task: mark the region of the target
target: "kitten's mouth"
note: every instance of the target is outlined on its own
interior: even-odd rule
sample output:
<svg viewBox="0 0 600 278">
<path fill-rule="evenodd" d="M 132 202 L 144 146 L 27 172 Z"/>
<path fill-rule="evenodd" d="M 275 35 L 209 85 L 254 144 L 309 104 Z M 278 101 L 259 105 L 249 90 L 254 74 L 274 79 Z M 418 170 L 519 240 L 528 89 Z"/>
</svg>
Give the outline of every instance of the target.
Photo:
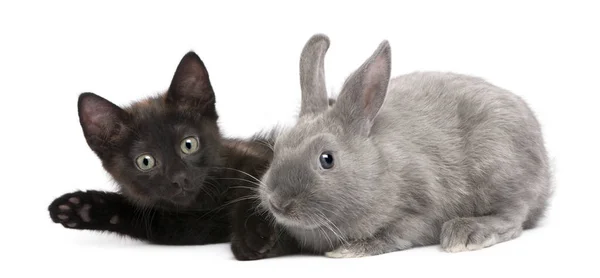
<svg viewBox="0 0 600 278">
<path fill-rule="evenodd" d="M 196 194 L 196 191 L 192 190 L 188 190 L 180 189 L 179 191 L 172 195 L 170 199 L 174 202 L 177 203 L 188 203 L 195 198 Z"/>
</svg>

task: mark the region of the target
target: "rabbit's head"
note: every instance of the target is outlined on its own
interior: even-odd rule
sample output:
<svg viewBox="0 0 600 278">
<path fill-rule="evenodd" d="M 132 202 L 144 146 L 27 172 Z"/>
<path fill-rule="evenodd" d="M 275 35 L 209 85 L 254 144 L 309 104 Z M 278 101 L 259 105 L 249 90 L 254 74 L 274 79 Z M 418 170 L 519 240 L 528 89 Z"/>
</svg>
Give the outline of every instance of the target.
<svg viewBox="0 0 600 278">
<path fill-rule="evenodd" d="M 300 74 L 302 97 L 300 117 L 296 125 L 281 134 L 274 146 L 275 154 L 270 168 L 262 178 L 261 203 L 270 210 L 279 222 L 287 226 L 306 229 L 315 229 L 335 223 L 336 227 L 357 224 L 377 211 L 382 206 L 388 206 L 385 195 L 391 193 L 376 182 L 377 178 L 384 169 L 386 162 L 380 160 L 380 153 L 374 142 L 371 130 L 375 119 L 384 101 L 390 77 L 391 61 L 390 47 L 387 41 L 383 41 L 376 50 L 346 81 L 334 105 L 329 110 L 324 73 L 324 57 L 329 45 L 329 39 L 324 35 L 319 34 L 313 36 L 306 44 L 302 52 L 300 64 Z"/>
</svg>

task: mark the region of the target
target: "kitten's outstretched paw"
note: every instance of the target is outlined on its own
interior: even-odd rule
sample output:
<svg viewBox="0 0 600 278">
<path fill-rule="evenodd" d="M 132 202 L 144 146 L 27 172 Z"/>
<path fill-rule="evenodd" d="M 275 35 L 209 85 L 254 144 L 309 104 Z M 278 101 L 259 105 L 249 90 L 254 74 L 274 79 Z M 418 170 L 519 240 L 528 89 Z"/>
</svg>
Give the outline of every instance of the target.
<svg viewBox="0 0 600 278">
<path fill-rule="evenodd" d="M 269 257 L 269 253 L 274 246 L 277 240 L 276 237 L 276 232 L 274 226 L 269 224 L 266 219 L 256 216 L 251 216 L 246 223 L 244 230 L 235 232 L 231 241 L 231 247 L 235 257 L 239 260 L 257 260 Z"/>
<path fill-rule="evenodd" d="M 498 242 L 498 234 L 492 229 L 476 221 L 475 218 L 458 218 L 456 219 L 450 220 L 443 224 L 440 239 L 440 243 L 443 250 L 447 252 L 458 252 L 479 250 L 493 245 Z"/>
<path fill-rule="evenodd" d="M 54 200 L 49 207 L 50 216 L 53 222 L 61 224 L 66 228 L 77 229 L 89 229 L 99 225 L 115 225 L 119 223 L 119 214 L 106 204 L 106 200 L 103 199 L 101 194 L 97 192 L 86 192 L 78 191 L 66 194 Z"/>
</svg>

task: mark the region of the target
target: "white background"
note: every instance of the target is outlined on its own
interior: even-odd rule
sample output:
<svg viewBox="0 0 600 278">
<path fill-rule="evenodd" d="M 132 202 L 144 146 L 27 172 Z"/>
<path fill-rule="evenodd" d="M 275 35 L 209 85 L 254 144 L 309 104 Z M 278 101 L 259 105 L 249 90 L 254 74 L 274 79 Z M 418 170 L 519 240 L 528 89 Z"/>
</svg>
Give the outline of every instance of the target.
<svg viewBox="0 0 600 278">
<path fill-rule="evenodd" d="M 18 277 L 31 274 L 67 277 L 86 276 L 195 277 L 238 275 L 281 277 L 315 275 L 324 276 L 374 276 L 380 270 L 396 277 L 447 276 L 499 277 L 544 274 L 598 277 L 598 249 L 600 186 L 598 179 L 600 150 L 599 10 L 591 1 L 538 2 L 430 1 L 365 1 L 355 4 L 305 0 L 296 2 L 218 1 L 156 5 L 144 2 L 90 4 L 53 1 L 0 3 L 0 88 L 2 188 L 0 192 L 1 277 Z M 221 125 L 226 136 L 245 136 L 277 124 L 292 124 L 299 107 L 298 55 L 307 39 L 318 31 L 332 38 L 326 61 L 327 86 L 336 92 L 346 76 L 358 66 L 384 38 L 391 42 L 394 75 L 420 70 L 439 70 L 478 75 L 525 98 L 536 112 L 543 125 L 549 151 L 555 166 L 557 191 L 544 225 L 515 240 L 472 253 L 448 254 L 433 246 L 362 259 L 329 259 L 322 257 L 290 257 L 252 262 L 235 262 L 226 244 L 194 247 L 164 247 L 152 246 L 105 234 L 65 229 L 50 220 L 46 208 L 55 197 L 79 189 L 113 189 L 112 183 L 85 142 L 77 119 L 76 102 L 79 92 L 92 91 L 120 105 L 166 90 L 180 58 L 189 50 L 195 50 L 207 64 L 216 93 Z"/>
</svg>

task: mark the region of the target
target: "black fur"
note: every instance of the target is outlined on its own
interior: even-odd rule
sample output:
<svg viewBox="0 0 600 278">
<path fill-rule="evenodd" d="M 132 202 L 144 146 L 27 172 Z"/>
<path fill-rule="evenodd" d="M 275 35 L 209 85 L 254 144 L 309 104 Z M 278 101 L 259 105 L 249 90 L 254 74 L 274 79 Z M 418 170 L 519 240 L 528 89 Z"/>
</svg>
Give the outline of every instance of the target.
<svg viewBox="0 0 600 278">
<path fill-rule="evenodd" d="M 121 194 L 109 192 L 93 191 L 79 191 L 63 195 L 54 201 L 49 208 L 53 222 L 60 223 L 66 228 L 92 230 L 108 231 L 157 244 L 174 245 L 191 245 L 224 242 L 228 241 L 229 225 L 228 215 L 224 213 L 207 213 L 201 217 L 201 212 L 187 212 L 166 210 L 151 207 L 145 208 L 137 206 L 128 200 Z M 84 221 L 80 215 L 85 205 L 90 205 L 88 222 Z M 110 222 L 113 217 L 118 217 L 114 223 Z M 79 203 L 70 202 L 71 197 Z M 61 205 L 70 208 L 65 210 Z M 59 219 L 61 215 L 67 218 Z"/>
<path fill-rule="evenodd" d="M 272 148 L 277 133 L 273 131 L 268 134 L 260 134 L 254 137 L 248 142 L 239 141 L 235 143 L 238 147 L 230 149 L 245 153 L 253 151 L 254 155 L 233 155 L 238 159 L 230 159 L 231 167 L 240 170 L 253 176 L 251 177 L 236 170 L 230 170 L 223 175 L 228 178 L 233 176 L 237 183 L 232 186 L 235 198 L 232 210 L 232 230 L 231 249 L 238 260 L 253 260 L 280 256 L 299 252 L 298 243 L 274 222 L 274 218 L 259 206 L 257 190 L 259 180 L 268 167 L 273 155 Z M 262 160 L 263 164 L 255 163 Z"/>
<path fill-rule="evenodd" d="M 113 232 L 155 244 L 178 245 L 194 245 L 226 242 L 232 238 L 232 251 L 237 259 L 246 260 L 265 258 L 293 250 L 296 245 L 276 230 L 266 212 L 259 211 L 256 201 L 257 182 L 266 169 L 272 157 L 271 149 L 274 133 L 254 137 L 250 140 L 222 139 L 217 124 L 218 116 L 215 107 L 215 96 L 204 64 L 196 54 L 190 52 L 181 60 L 169 89 L 165 94 L 136 102 L 125 108 L 121 108 L 101 97 L 91 93 L 81 93 L 78 103 L 79 116 L 84 135 L 88 144 L 101 160 L 104 168 L 121 187 L 118 193 L 94 191 L 79 191 L 63 195 L 52 202 L 48 209 L 52 220 L 67 228 L 106 231 Z M 198 141 L 200 146 L 196 152 L 189 154 L 182 152 L 182 140 L 191 137 Z M 155 167 L 143 171 L 135 164 L 140 155 L 150 155 L 155 161 Z"/>
</svg>

